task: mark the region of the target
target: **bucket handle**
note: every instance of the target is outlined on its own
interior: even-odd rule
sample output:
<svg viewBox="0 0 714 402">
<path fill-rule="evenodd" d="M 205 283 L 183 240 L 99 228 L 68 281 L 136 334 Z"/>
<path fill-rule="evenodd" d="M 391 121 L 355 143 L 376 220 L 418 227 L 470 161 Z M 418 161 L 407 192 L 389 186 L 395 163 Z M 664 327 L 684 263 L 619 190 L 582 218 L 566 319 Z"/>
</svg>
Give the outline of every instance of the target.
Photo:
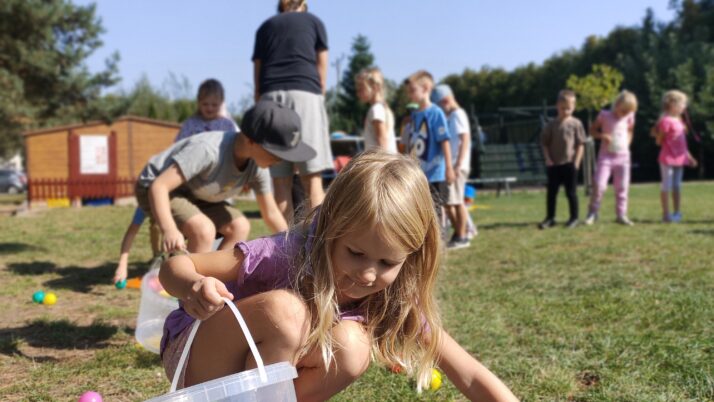
<svg viewBox="0 0 714 402">
<path fill-rule="evenodd" d="M 241 314 L 232 301 L 227 298 L 223 297 L 225 304 L 230 308 L 239 324 L 256 362 L 260 378 L 263 383 L 267 382 L 267 375 L 264 364 L 256 345 L 248 328 Z M 175 371 L 171 385 L 170 392 L 176 391 L 180 375 L 182 371 L 195 336 L 201 321 L 197 319 L 192 325 L 190 333 Z"/>
</svg>

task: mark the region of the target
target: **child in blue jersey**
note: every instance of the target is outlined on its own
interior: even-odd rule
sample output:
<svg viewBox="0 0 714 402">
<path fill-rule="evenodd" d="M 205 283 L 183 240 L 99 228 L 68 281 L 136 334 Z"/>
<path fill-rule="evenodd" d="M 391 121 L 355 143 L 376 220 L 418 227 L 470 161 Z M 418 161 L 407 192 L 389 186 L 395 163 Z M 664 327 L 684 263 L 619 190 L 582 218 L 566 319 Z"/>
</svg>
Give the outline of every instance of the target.
<svg viewBox="0 0 714 402">
<path fill-rule="evenodd" d="M 419 105 L 418 109 L 412 112 L 411 117 L 410 149 L 407 151 L 418 159 L 429 183 L 436 209 L 443 226 L 442 208 L 448 196 L 448 187 L 455 179 L 455 173 L 453 167 L 447 118 L 441 108 L 432 104 L 430 98 L 434 83 L 432 75 L 424 70 L 420 70 L 408 77 L 408 94 L 411 101 Z"/>
</svg>

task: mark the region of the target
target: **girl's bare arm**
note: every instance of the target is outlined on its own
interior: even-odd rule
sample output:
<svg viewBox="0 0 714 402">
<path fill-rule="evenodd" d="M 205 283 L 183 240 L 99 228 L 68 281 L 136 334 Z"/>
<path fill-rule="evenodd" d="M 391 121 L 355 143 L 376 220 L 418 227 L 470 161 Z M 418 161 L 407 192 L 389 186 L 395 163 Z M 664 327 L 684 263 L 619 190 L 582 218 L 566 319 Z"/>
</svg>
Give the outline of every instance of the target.
<svg viewBox="0 0 714 402">
<path fill-rule="evenodd" d="M 378 120 L 373 120 L 372 122 L 374 129 L 375 134 L 378 145 L 383 149 L 388 149 L 389 144 L 388 143 L 388 136 L 386 124 L 382 121 Z"/>
<path fill-rule="evenodd" d="M 205 320 L 223 307 L 224 303 L 222 296 L 233 300 L 233 296 L 226 288 L 224 282 L 234 281 L 238 279 L 239 269 L 244 257 L 242 251 L 236 249 L 223 250 L 214 252 L 175 256 L 163 263 L 159 274 L 160 282 L 167 292 L 183 301 L 185 311 L 195 318 Z"/>
<path fill-rule="evenodd" d="M 512 402 L 518 400 L 506 385 L 494 374 L 474 358 L 443 330 L 441 330 L 441 344 L 439 348 L 439 366 L 445 373 L 449 379 L 469 400 L 476 401 Z"/>
</svg>

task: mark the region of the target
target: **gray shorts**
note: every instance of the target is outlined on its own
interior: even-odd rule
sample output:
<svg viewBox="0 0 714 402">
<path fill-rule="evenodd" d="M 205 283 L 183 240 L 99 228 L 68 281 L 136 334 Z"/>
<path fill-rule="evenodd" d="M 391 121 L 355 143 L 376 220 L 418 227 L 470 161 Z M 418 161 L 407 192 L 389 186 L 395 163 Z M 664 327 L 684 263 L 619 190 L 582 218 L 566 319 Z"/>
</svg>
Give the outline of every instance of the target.
<svg viewBox="0 0 714 402">
<path fill-rule="evenodd" d="M 464 203 L 464 197 L 466 181 L 469 175 L 469 171 L 461 168 L 459 177 L 455 180 L 452 184 L 448 185 L 448 197 L 445 205 L 453 206 L 454 205 L 460 205 Z"/>
<path fill-rule="evenodd" d="M 310 161 L 298 163 L 283 161 L 271 167 L 270 171 L 272 178 L 280 178 L 291 177 L 297 168 L 300 175 L 305 175 L 318 173 L 328 169 L 333 169 L 333 158 L 330 145 L 328 117 L 326 112 L 324 96 L 305 91 L 295 90 L 280 90 L 268 92 L 262 95 L 260 99 L 273 101 L 289 107 L 295 111 L 301 119 L 301 126 L 302 140 L 317 152 L 316 157 Z"/>
</svg>

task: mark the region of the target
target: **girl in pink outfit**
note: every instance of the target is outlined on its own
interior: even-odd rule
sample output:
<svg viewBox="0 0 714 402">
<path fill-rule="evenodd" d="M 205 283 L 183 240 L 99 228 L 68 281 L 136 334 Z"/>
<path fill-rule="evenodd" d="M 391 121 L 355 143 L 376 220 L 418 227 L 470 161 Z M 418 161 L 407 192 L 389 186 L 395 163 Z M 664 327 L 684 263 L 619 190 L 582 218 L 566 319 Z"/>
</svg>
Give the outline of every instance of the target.
<svg viewBox="0 0 714 402">
<path fill-rule="evenodd" d="M 680 222 L 682 218 L 680 210 L 680 191 L 684 166 L 697 167 L 697 162 L 688 150 L 686 135 L 686 126 L 681 117 L 687 106 L 687 95 L 677 90 L 672 90 L 665 93 L 662 102 L 663 112 L 655 127 L 652 128 L 652 134 L 661 148 L 658 159 L 661 175 L 661 199 L 663 222 Z M 670 215 L 668 200 L 671 191 L 674 212 Z"/>
<path fill-rule="evenodd" d="M 615 190 L 617 222 L 631 227 L 634 223 L 628 218 L 627 213 L 631 163 L 629 147 L 632 140 L 635 121 L 635 113 L 638 106 L 637 99 L 633 93 L 628 91 L 621 91 L 610 110 L 602 110 L 590 128 L 590 134 L 601 141 L 589 210 L 585 223 L 589 225 L 593 224 L 597 219 L 603 195 L 606 190 L 609 179 L 612 173 Z"/>
</svg>

